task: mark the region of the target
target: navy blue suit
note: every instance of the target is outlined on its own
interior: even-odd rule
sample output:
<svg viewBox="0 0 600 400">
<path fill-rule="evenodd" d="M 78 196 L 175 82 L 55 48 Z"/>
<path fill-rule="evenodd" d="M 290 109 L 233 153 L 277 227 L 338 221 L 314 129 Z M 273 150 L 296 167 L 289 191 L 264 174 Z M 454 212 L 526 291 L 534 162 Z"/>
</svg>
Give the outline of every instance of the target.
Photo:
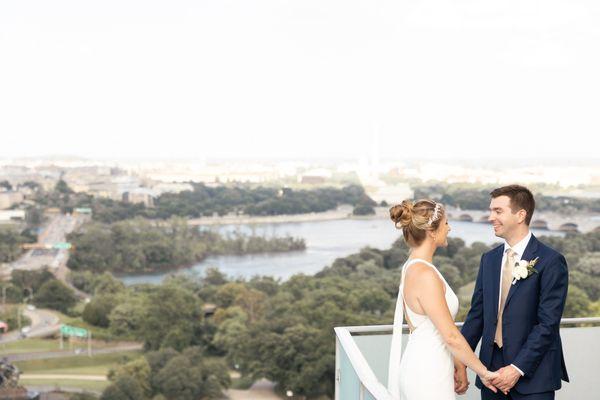
<svg viewBox="0 0 600 400">
<path fill-rule="evenodd" d="M 500 276 L 504 245 L 495 248 L 482 256 L 470 309 L 461 331 L 474 351 L 481 338 L 480 360 L 490 370 L 496 370 L 498 365 L 498 355 L 502 356 L 504 365 L 515 364 L 524 374 L 509 393 L 516 391 L 519 398 L 528 398 L 527 395 L 549 393 L 549 398 L 554 398 L 554 391 L 561 387 L 561 380 L 569 381 L 564 359 L 559 330 L 559 326 L 566 301 L 568 285 L 568 270 L 566 261 L 563 255 L 539 241 L 532 235 L 521 259 L 530 261 L 539 257 L 535 268 L 538 272 L 511 285 L 505 304 L 502 321 L 498 321 L 498 306 L 500 286 Z M 494 350 L 494 339 L 497 323 L 502 323 L 503 348 Z M 493 393 L 484 387 L 482 391 L 482 399 L 490 398 Z M 477 377 L 476 386 L 482 390 L 481 380 Z M 492 366 L 492 359 L 493 352 L 496 356 Z M 540 398 L 539 394 L 531 397 Z"/>
</svg>

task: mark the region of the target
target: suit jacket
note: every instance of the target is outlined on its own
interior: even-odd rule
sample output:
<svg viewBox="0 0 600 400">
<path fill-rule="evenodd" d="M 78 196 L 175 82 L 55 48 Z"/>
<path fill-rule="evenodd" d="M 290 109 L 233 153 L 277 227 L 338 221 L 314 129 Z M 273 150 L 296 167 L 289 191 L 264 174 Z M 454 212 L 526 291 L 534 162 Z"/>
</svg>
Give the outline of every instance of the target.
<svg viewBox="0 0 600 400">
<path fill-rule="evenodd" d="M 521 259 L 529 261 L 539 257 L 537 263 L 534 267 L 538 272 L 511 285 L 505 304 L 502 321 L 498 321 L 498 301 L 500 293 L 500 275 L 504 244 L 482 255 L 470 310 L 460 331 L 474 351 L 481 338 L 481 347 L 479 357 L 483 364 L 489 367 L 491 360 L 497 323 L 502 323 L 503 344 L 502 351 L 506 365 L 514 364 L 525 374 L 519 380 L 513 389 L 520 393 L 527 394 L 558 390 L 561 386 L 561 380 L 569 381 L 564 359 L 559 327 L 567 296 L 568 282 L 568 268 L 564 256 L 555 250 L 545 245 L 532 235 Z M 476 387 L 482 388 L 482 381 L 477 376 Z"/>
</svg>

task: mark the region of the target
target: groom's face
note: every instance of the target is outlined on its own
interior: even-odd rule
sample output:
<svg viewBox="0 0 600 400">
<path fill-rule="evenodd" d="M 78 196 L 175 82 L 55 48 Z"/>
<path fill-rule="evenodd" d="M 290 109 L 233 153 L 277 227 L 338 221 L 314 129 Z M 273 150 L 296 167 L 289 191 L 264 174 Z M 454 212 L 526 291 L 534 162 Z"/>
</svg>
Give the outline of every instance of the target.
<svg viewBox="0 0 600 400">
<path fill-rule="evenodd" d="M 488 221 L 492 223 L 495 235 L 502 238 L 506 238 L 518 225 L 518 214 L 513 212 L 510 206 L 510 197 L 502 195 L 492 199 L 490 205 L 490 213 L 488 219 Z"/>
</svg>

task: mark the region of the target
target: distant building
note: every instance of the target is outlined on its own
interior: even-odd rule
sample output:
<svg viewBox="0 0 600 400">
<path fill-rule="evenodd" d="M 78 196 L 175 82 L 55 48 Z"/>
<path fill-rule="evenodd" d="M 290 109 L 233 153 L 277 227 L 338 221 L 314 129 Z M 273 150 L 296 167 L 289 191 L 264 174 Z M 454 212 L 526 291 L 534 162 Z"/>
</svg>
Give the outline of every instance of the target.
<svg viewBox="0 0 600 400">
<path fill-rule="evenodd" d="M 157 195 L 164 193 L 179 193 L 185 191 L 193 191 L 193 186 L 188 183 L 173 182 L 169 183 L 165 182 L 163 183 L 159 183 L 153 186 L 152 189 Z"/>
<path fill-rule="evenodd" d="M 561 225 L 558 229 L 559 231 L 571 233 L 577 233 L 578 231 L 578 225 L 575 223 L 568 222 Z"/>
<path fill-rule="evenodd" d="M 92 209 L 87 207 L 82 207 L 78 208 L 75 208 L 73 211 L 73 215 L 91 215 L 92 213 Z"/>
<path fill-rule="evenodd" d="M 319 176 L 302 175 L 299 180 L 300 183 L 305 184 L 322 184 L 326 182 L 326 178 Z"/>
<path fill-rule="evenodd" d="M 207 303 L 203 305 L 203 312 L 205 317 L 210 316 L 212 316 L 215 312 L 217 308 L 218 307 L 214 304 L 210 303 Z"/>
<path fill-rule="evenodd" d="M 21 221 L 25 220 L 25 210 L 4 210 L 0 211 L 0 222 Z"/>
<path fill-rule="evenodd" d="M 321 184 L 332 178 L 332 173 L 329 169 L 323 168 L 313 168 L 315 169 L 308 170 L 302 174 L 298 176 L 298 182 L 308 184 Z"/>
<path fill-rule="evenodd" d="M 13 191 L 6 191 L 4 192 L 0 192 L 0 209 L 7 209 L 13 206 L 13 205 L 21 203 L 24 199 L 24 194 L 19 192 Z"/>
<path fill-rule="evenodd" d="M 138 188 L 131 191 L 124 192 L 122 196 L 122 201 L 130 203 L 143 203 L 147 207 L 154 207 L 154 203 L 155 193 L 149 189 Z"/>
<path fill-rule="evenodd" d="M 549 230 L 547 221 L 540 219 L 536 219 L 538 220 L 534 220 L 529 227 L 533 229 L 548 230 L 548 228 Z"/>
</svg>

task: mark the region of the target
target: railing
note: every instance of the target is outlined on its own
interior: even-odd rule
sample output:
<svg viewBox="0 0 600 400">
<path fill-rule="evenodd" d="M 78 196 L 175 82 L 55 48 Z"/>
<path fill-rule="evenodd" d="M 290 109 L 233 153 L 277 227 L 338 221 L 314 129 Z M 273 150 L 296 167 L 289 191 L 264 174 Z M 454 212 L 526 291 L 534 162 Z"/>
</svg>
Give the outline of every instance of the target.
<svg viewBox="0 0 600 400">
<path fill-rule="evenodd" d="M 335 400 L 392 400 L 387 390 L 387 374 L 391 341 L 392 325 L 373 325 L 371 326 L 336 327 L 336 353 Z M 600 391 L 594 390 L 600 369 L 600 318 L 568 318 L 561 321 L 561 336 L 567 370 L 569 374 L 570 382 L 562 382 L 562 387 L 556 394 L 556 400 L 574 399 L 581 400 L 600 400 Z M 469 370 L 468 374 L 471 385 L 465 395 L 457 396 L 458 400 L 480 400 L 479 390 L 474 386 L 475 374 Z M 408 326 L 404 325 L 403 333 L 408 334 Z M 404 347 L 408 340 L 403 340 Z M 456 323 L 460 327 L 463 323 Z"/>
</svg>

